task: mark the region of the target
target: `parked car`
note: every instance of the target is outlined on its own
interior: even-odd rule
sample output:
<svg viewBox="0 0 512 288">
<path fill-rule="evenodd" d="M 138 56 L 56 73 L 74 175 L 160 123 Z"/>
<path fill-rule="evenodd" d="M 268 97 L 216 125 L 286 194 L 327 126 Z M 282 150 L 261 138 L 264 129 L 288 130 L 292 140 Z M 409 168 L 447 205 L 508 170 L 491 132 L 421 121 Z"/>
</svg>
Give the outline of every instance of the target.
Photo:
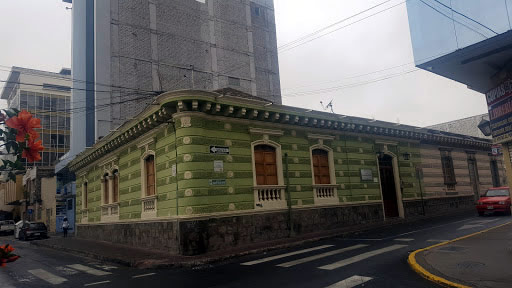
<svg viewBox="0 0 512 288">
<path fill-rule="evenodd" d="M 508 216 L 512 215 L 511 208 L 511 200 L 510 196 L 509 187 L 498 187 L 496 188 L 490 188 L 478 201 L 476 206 L 479 216 L 482 216 L 486 214 L 497 212 L 503 213 Z"/>
<path fill-rule="evenodd" d="M 13 220 L 3 220 L 5 221 L 0 221 L 0 235 L 5 235 L 14 234 L 15 225 Z"/>
<path fill-rule="evenodd" d="M 21 240 L 35 239 L 35 238 L 39 239 L 43 239 L 48 237 L 47 228 L 45 224 L 41 222 L 30 223 L 26 222 L 25 222 L 21 228 L 19 232 L 18 238 Z"/>
</svg>

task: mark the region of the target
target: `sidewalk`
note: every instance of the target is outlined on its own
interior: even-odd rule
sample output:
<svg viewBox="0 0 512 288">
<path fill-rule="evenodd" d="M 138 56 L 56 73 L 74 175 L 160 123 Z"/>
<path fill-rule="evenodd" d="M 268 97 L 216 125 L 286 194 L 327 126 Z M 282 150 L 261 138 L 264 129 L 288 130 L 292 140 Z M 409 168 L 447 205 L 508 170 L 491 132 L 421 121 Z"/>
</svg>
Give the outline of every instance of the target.
<svg viewBox="0 0 512 288">
<path fill-rule="evenodd" d="M 455 287 L 479 287 L 508 288 L 512 286 L 512 222 L 503 225 L 457 239 L 439 244 L 413 252 L 409 258 L 409 263 L 414 270 L 431 281 L 436 282 L 444 286 Z"/>
<path fill-rule="evenodd" d="M 324 231 L 296 236 L 292 238 L 287 238 L 241 246 L 228 250 L 222 250 L 195 256 L 189 256 L 173 255 L 155 250 L 142 249 L 131 246 L 117 244 L 74 237 L 63 238 L 61 234 L 54 235 L 49 239 L 29 242 L 33 245 L 49 248 L 97 259 L 103 261 L 110 262 L 132 267 L 143 268 L 188 267 L 197 266 L 220 261 L 239 256 L 250 254 L 259 253 L 271 250 L 288 248 L 328 238 L 351 235 L 366 231 L 373 231 L 391 226 L 397 227 L 401 226 L 405 227 L 414 223 L 426 223 L 432 221 L 440 220 L 452 214 L 440 214 L 439 216 L 433 217 L 421 217 L 406 219 L 394 219 L 383 222 L 378 222 L 361 225 L 348 226 L 336 230 Z M 452 215 L 459 217 L 463 217 L 474 214 L 474 211 L 467 211 L 467 213 L 458 213 Z"/>
</svg>

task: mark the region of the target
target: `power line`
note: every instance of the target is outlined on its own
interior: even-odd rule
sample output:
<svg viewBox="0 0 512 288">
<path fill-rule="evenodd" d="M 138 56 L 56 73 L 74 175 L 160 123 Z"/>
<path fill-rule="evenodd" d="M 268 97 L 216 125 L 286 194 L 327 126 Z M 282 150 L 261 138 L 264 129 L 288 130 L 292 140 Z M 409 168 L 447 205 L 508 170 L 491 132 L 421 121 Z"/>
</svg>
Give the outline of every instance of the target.
<svg viewBox="0 0 512 288">
<path fill-rule="evenodd" d="M 405 0 L 407 1 L 404 1 L 389 7 L 385 9 L 369 15 L 360 19 L 338 28 L 328 32 L 315 37 L 304 42 L 299 43 L 295 45 L 286 47 L 279 52 L 283 53 L 281 52 L 286 52 L 293 49 L 311 42 L 318 39 L 347 27 L 372 17 L 379 14 L 387 11 L 405 3 L 410 0 Z"/>
<path fill-rule="evenodd" d="M 449 9 L 453 12 L 464 17 L 465 18 L 470 20 L 478 24 L 492 32 L 497 35 L 500 33 L 498 33 L 492 29 L 478 21 L 460 12 L 459 12 L 451 7 L 446 5 L 443 3 L 437 0 L 432 0 L 443 6 Z"/>
<path fill-rule="evenodd" d="M 320 94 L 334 92 L 340 90 L 362 86 L 375 83 L 408 74 L 421 70 L 422 69 L 417 68 L 398 73 L 387 75 L 380 78 L 370 80 L 357 83 L 350 84 L 331 87 L 321 89 L 306 91 L 297 92 L 288 94 L 281 95 L 286 98 L 292 98 L 306 96 L 313 94 Z"/>
<path fill-rule="evenodd" d="M 450 16 L 445 14 L 436 8 L 431 5 L 427 3 L 423 0 L 418 0 L 421 2 L 443 16 L 463 26 L 473 31 L 478 34 L 479 34 L 486 39 L 488 39 L 488 37 L 482 33 L 463 23 L 457 20 Z"/>
<path fill-rule="evenodd" d="M 326 30 L 339 24 L 353 18 L 371 10 L 372 10 L 389 2 L 394 1 L 392 0 L 387 0 L 357 13 L 324 27 L 311 33 L 305 35 L 295 40 L 289 42 L 278 47 L 278 51 L 279 49 L 283 49 L 285 48 L 308 38 Z"/>
</svg>

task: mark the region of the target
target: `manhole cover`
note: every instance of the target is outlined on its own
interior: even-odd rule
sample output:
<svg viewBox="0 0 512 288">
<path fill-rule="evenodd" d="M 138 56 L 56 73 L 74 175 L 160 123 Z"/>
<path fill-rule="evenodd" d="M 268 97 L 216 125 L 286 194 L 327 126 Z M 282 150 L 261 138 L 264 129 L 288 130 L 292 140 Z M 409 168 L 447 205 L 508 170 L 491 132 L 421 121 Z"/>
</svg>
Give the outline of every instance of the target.
<svg viewBox="0 0 512 288">
<path fill-rule="evenodd" d="M 438 249 L 438 250 L 448 252 L 459 252 L 467 249 L 465 248 L 467 247 L 457 246 L 449 245 L 451 246 L 444 246 Z"/>
<path fill-rule="evenodd" d="M 485 264 L 480 262 L 470 261 L 467 261 L 459 263 L 458 262 L 457 266 L 462 269 L 477 269 L 482 267 L 486 265 Z"/>
</svg>

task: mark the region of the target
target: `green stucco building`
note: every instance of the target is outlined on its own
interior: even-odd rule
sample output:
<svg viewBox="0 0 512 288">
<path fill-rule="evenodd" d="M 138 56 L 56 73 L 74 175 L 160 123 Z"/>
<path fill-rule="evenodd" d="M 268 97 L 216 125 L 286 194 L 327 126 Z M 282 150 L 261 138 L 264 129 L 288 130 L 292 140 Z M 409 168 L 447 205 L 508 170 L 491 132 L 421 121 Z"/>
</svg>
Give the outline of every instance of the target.
<svg viewBox="0 0 512 288">
<path fill-rule="evenodd" d="M 505 184 L 502 160 L 491 155 L 491 141 L 415 127 L 278 105 L 229 89 L 212 92 L 187 90 L 162 94 L 135 119 L 127 122 L 75 158 L 68 166 L 77 174 L 77 236 L 81 237 L 165 250 L 171 253 L 191 255 L 288 237 L 291 230 L 297 235 L 384 222 L 391 218 L 410 219 L 424 214 L 430 216 L 470 209 L 480 193 L 495 183 Z"/>
</svg>

